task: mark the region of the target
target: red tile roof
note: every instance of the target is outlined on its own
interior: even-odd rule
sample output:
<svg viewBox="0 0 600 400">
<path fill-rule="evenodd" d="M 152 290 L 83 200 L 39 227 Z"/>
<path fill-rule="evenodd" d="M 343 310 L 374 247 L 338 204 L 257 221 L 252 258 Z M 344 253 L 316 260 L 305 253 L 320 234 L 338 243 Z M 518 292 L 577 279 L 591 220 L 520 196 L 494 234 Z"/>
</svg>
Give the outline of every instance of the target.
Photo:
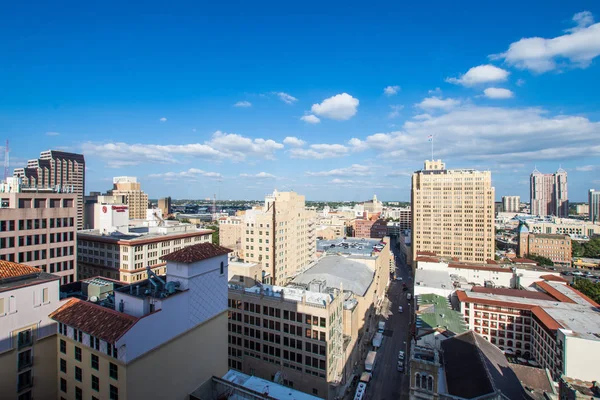
<svg viewBox="0 0 600 400">
<path fill-rule="evenodd" d="M 554 331 L 563 327 L 555 320 L 540 306 L 533 307 L 531 311 L 539 320 L 539 321 L 549 329 Z"/>
<path fill-rule="evenodd" d="M 546 281 L 552 281 L 564 283 L 568 283 L 569 282 L 565 279 L 559 276 L 555 275 L 548 274 L 546 275 L 542 275 L 539 277 L 543 279 Z"/>
<path fill-rule="evenodd" d="M 424 256 L 436 256 L 438 255 L 434 252 L 424 251 L 417 251 L 417 256 L 421 255 Z"/>
<path fill-rule="evenodd" d="M 467 302 L 484 305 L 498 306 L 523 310 L 530 310 L 537 306 L 516 302 L 509 302 L 498 300 L 492 298 L 488 299 L 477 298 L 469 297 L 467 292 L 460 290 L 456 292 L 458 298 L 460 302 Z M 519 299 L 515 299 L 516 301 Z"/>
<path fill-rule="evenodd" d="M 487 259 L 486 262 L 488 264 L 498 264 L 498 262 L 492 259 Z"/>
<path fill-rule="evenodd" d="M 511 273 L 513 272 L 510 268 L 496 267 L 498 266 L 477 265 L 461 264 L 455 263 L 451 263 L 447 266 L 450 268 L 456 268 L 465 269 L 480 270 L 493 271 L 507 273 Z"/>
<path fill-rule="evenodd" d="M 474 286 L 472 289 L 473 292 L 486 293 L 501 295 L 519 298 L 525 298 L 542 300 L 553 301 L 554 299 L 550 296 L 544 293 L 536 291 L 521 290 L 517 289 L 499 288 L 490 288 L 478 286 Z"/>
<path fill-rule="evenodd" d="M 524 258 L 513 258 L 512 261 L 514 263 L 529 264 L 533 264 L 538 265 L 538 262 L 535 261 L 530 259 Z"/>
<path fill-rule="evenodd" d="M 540 282 L 535 282 L 535 285 L 545 292 L 547 293 L 555 299 L 561 302 L 576 304 L 576 301 L 573 300 L 569 297 L 565 295 L 544 281 L 538 281 Z"/>
<path fill-rule="evenodd" d="M 0 279 L 12 278 L 41 273 L 42 272 L 40 269 L 26 265 L 12 262 L 8 261 L 0 260 Z"/>
<path fill-rule="evenodd" d="M 420 256 L 416 258 L 417 263 L 418 262 L 420 261 L 425 262 L 429 262 L 436 263 L 441 261 L 437 258 L 429 257 Z"/>
<path fill-rule="evenodd" d="M 211 258 L 227 254 L 233 251 L 233 250 L 211 243 L 201 243 L 195 245 L 189 246 L 161 257 L 161 260 L 184 263 L 192 263 Z"/>
<path fill-rule="evenodd" d="M 56 321 L 78 329 L 86 333 L 111 343 L 115 343 L 120 338 L 138 321 L 138 318 L 99 305 L 74 298 L 73 298 L 48 316 Z"/>
</svg>

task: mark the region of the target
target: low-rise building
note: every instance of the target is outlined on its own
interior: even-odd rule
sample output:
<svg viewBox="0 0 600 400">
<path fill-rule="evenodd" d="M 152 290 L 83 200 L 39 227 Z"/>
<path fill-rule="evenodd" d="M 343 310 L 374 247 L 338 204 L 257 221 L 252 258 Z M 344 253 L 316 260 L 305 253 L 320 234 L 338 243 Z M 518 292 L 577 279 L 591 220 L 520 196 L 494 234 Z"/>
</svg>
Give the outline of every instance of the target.
<svg viewBox="0 0 600 400">
<path fill-rule="evenodd" d="M 387 228 L 387 224 L 385 220 L 381 219 L 374 219 L 357 219 L 352 222 L 353 232 L 352 236 L 359 238 L 384 238 L 388 234 Z"/>
<path fill-rule="evenodd" d="M 577 205 L 576 206 L 576 213 L 579 215 L 588 215 L 590 209 L 588 204 L 579 204 Z"/>
<path fill-rule="evenodd" d="M 559 384 L 559 395 L 561 400 L 578 400 L 600 399 L 600 384 L 597 380 L 593 382 L 570 378 L 566 376 L 562 376 L 558 382 Z"/>
<path fill-rule="evenodd" d="M 411 207 L 389 207 L 384 209 L 382 216 L 384 218 L 391 218 L 397 221 L 400 225 L 401 230 L 406 230 L 411 229 L 411 225 L 412 215 Z"/>
<path fill-rule="evenodd" d="M 568 235 L 573 239 L 584 239 L 589 238 L 595 235 L 600 235 L 600 220 L 596 221 L 583 221 L 576 219 L 552 217 L 548 217 L 544 218 L 535 218 L 527 219 L 526 222 L 528 228 L 531 233 L 558 234 Z"/>
<path fill-rule="evenodd" d="M 570 267 L 572 254 L 571 245 L 571 239 L 569 235 L 565 234 L 536 234 L 530 233 L 526 225 L 522 224 L 519 228 L 518 246 L 517 253 L 519 257 L 526 257 L 529 255 L 535 255 L 544 257 L 550 259 L 556 265 L 565 266 Z"/>
</svg>

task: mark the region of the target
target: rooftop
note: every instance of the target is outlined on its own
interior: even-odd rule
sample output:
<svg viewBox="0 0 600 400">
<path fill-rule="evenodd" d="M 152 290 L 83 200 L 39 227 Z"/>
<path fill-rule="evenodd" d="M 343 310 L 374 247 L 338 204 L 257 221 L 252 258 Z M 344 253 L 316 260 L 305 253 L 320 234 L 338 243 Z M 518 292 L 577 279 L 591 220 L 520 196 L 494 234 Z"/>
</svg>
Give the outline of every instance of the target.
<svg viewBox="0 0 600 400">
<path fill-rule="evenodd" d="M 200 243 L 183 248 L 161 257 L 162 260 L 189 264 L 211 258 L 228 254 L 233 250 L 211 243 Z"/>
<path fill-rule="evenodd" d="M 317 252 L 324 252 L 328 254 L 332 254 L 357 255 L 371 257 L 377 257 L 377 252 L 374 252 L 374 246 L 379 245 L 382 241 L 379 239 L 373 239 L 345 238 L 347 239 L 325 240 L 317 240 Z"/>
<path fill-rule="evenodd" d="M 472 287 L 472 292 L 487 293 L 499 295 L 502 295 L 520 298 L 526 298 L 544 300 L 551 301 L 555 301 L 552 297 L 542 292 L 525 290 L 502 288 L 492 288 L 477 286 Z"/>
<path fill-rule="evenodd" d="M 335 288 L 339 289 L 342 284 L 344 291 L 349 291 L 364 297 L 374 278 L 374 269 L 364 263 L 347 256 L 333 255 L 328 255 L 321 258 L 311 267 L 294 278 L 292 282 L 296 284 L 302 284 L 307 285 L 314 280 L 318 280 L 325 281 L 327 287 Z"/>
<path fill-rule="evenodd" d="M 60 280 L 60 277 L 44 272 L 37 268 L 22 264 L 1 260 L 0 261 L 0 292 L 3 292 L 25 286 L 33 285 L 54 280 Z"/>
<path fill-rule="evenodd" d="M 433 294 L 417 295 L 417 302 L 418 306 L 417 315 L 417 329 L 434 329 L 438 327 L 445 327 L 445 329 L 456 334 L 464 333 L 468 330 L 463 317 L 459 312 L 452 310 L 448 303 L 448 301 L 445 297 Z"/>
<path fill-rule="evenodd" d="M 204 229 L 198 229 L 192 224 L 181 224 L 173 226 L 180 228 L 179 230 L 172 232 L 165 232 L 158 227 L 158 230 L 152 229 L 148 227 L 129 227 L 129 233 L 124 233 L 116 231 L 109 234 L 104 233 L 99 230 L 95 230 L 91 229 L 87 230 L 81 230 L 77 232 L 78 239 L 79 238 L 101 239 L 102 241 L 111 242 L 128 241 L 134 244 L 139 241 L 146 241 L 154 239 L 162 240 L 166 237 L 176 238 L 176 236 L 188 236 L 192 233 L 201 234 L 209 234 L 215 231 Z M 188 227 L 183 232 L 181 229 L 182 225 Z"/>
<path fill-rule="evenodd" d="M 320 398 L 290 388 L 255 376 L 250 376 L 234 370 L 229 370 L 223 377 L 224 380 L 237 384 L 254 391 L 268 396 L 268 398 L 281 400 L 285 399 L 306 400 L 319 400 Z"/>
<path fill-rule="evenodd" d="M 415 281 L 415 288 L 419 287 L 419 286 L 431 288 L 440 288 L 452 291 L 454 287 L 448 271 L 446 270 L 442 271 L 438 270 L 416 269 L 414 283 Z"/>
<path fill-rule="evenodd" d="M 304 297 L 306 302 L 306 303 L 324 306 L 328 305 L 335 299 L 332 293 L 324 293 L 306 290 L 299 288 L 289 287 L 285 287 L 263 284 L 258 285 L 248 288 L 242 288 L 242 286 L 230 283 L 228 287 L 232 289 L 243 290 L 248 293 L 261 294 L 277 298 L 282 298 L 298 302 L 302 302 Z"/>
<path fill-rule="evenodd" d="M 89 302 L 84 301 L 76 298 L 72 298 L 48 316 L 56 321 L 78 329 L 86 333 L 99 338 L 109 343 L 114 343 L 124 335 L 138 320 L 138 318 Z"/>
</svg>

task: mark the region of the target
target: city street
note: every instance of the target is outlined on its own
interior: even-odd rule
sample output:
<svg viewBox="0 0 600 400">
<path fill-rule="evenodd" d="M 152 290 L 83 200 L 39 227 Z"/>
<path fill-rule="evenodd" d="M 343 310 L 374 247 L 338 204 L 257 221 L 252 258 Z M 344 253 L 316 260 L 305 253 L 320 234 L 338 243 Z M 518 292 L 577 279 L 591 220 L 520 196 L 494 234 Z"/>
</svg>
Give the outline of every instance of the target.
<svg viewBox="0 0 600 400">
<path fill-rule="evenodd" d="M 409 387 L 406 373 L 408 353 L 407 344 L 411 314 L 410 308 L 406 299 L 406 293 L 412 292 L 412 280 L 407 268 L 403 262 L 403 257 L 400 252 L 394 249 L 397 262 L 397 275 L 402 277 L 402 281 L 392 281 L 388 293 L 387 309 L 382 312 L 386 325 L 382 347 L 378 350 L 372 379 L 368 386 L 366 394 L 367 399 L 389 400 L 408 399 Z M 405 372 L 397 371 L 398 352 L 401 350 L 405 352 L 404 366 Z M 410 291 L 402 291 L 404 281 Z M 398 308 L 401 304 L 403 312 L 399 313 Z"/>
</svg>

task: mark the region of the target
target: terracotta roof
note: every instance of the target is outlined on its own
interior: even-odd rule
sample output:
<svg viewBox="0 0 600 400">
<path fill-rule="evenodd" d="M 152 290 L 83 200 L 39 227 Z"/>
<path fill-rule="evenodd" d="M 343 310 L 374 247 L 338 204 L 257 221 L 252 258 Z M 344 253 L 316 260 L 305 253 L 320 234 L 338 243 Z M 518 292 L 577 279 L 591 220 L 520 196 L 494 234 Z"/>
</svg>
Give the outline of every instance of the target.
<svg viewBox="0 0 600 400">
<path fill-rule="evenodd" d="M 554 298 L 559 301 L 569 303 L 576 304 L 576 301 L 573 300 L 569 297 L 565 295 L 544 281 L 538 281 L 540 282 L 535 282 L 535 285 Z"/>
<path fill-rule="evenodd" d="M 111 343 L 115 343 L 120 338 L 138 321 L 138 318 L 95 304 L 74 298 L 73 298 L 48 316 L 56 321 L 78 329 L 86 333 Z"/>
<path fill-rule="evenodd" d="M 494 298 L 486 299 L 469 297 L 467 292 L 460 290 L 456 291 L 458 298 L 460 302 L 468 302 L 476 304 L 496 306 L 500 306 L 522 310 L 530 310 L 536 306 L 529 304 L 524 304 L 516 301 L 519 299 L 515 299 L 515 302 L 509 302 L 500 300 L 492 299 Z"/>
<path fill-rule="evenodd" d="M 436 256 L 438 255 L 434 252 L 424 251 L 417 251 L 417 256 L 421 255 L 426 256 Z"/>
<path fill-rule="evenodd" d="M 427 257 L 421 256 L 416 258 L 416 261 L 428 262 L 432 262 L 435 263 L 440 262 L 440 260 L 436 258 L 431 257 Z"/>
<path fill-rule="evenodd" d="M 490 288 L 478 286 L 474 286 L 472 289 L 473 292 L 486 293 L 515 297 L 520 298 L 526 298 L 542 300 L 553 301 L 552 297 L 544 293 L 536 291 L 521 290 L 517 289 L 499 288 Z"/>
<path fill-rule="evenodd" d="M 535 261 L 530 259 L 524 258 L 514 258 L 512 259 L 513 263 L 532 264 L 538 265 L 538 262 Z"/>
<path fill-rule="evenodd" d="M 507 273 L 511 273 L 511 275 L 513 271 L 509 268 L 506 268 L 494 266 L 480 265 L 473 265 L 453 263 L 448 264 L 449 269 L 450 268 L 456 268 L 465 269 L 480 270 L 493 271 Z"/>
<path fill-rule="evenodd" d="M 487 259 L 486 262 L 488 264 L 498 264 L 498 262 L 492 259 Z"/>
<path fill-rule="evenodd" d="M 29 275 L 42 273 L 40 269 L 26 265 L 12 262 L 8 261 L 0 260 L 0 279 L 14 278 Z"/>
<path fill-rule="evenodd" d="M 536 306 L 531 309 L 532 314 L 536 316 L 540 322 L 550 330 L 555 331 L 564 327 L 555 320 L 540 306 Z"/>
<path fill-rule="evenodd" d="M 565 279 L 559 276 L 549 274 L 547 275 L 542 275 L 539 277 L 547 281 L 552 281 L 564 283 L 568 283 L 569 282 Z"/>
<path fill-rule="evenodd" d="M 161 257 L 162 260 L 184 263 L 192 263 L 211 258 L 227 254 L 233 251 L 233 250 L 211 243 L 201 243 L 195 245 L 189 246 Z"/>
</svg>

